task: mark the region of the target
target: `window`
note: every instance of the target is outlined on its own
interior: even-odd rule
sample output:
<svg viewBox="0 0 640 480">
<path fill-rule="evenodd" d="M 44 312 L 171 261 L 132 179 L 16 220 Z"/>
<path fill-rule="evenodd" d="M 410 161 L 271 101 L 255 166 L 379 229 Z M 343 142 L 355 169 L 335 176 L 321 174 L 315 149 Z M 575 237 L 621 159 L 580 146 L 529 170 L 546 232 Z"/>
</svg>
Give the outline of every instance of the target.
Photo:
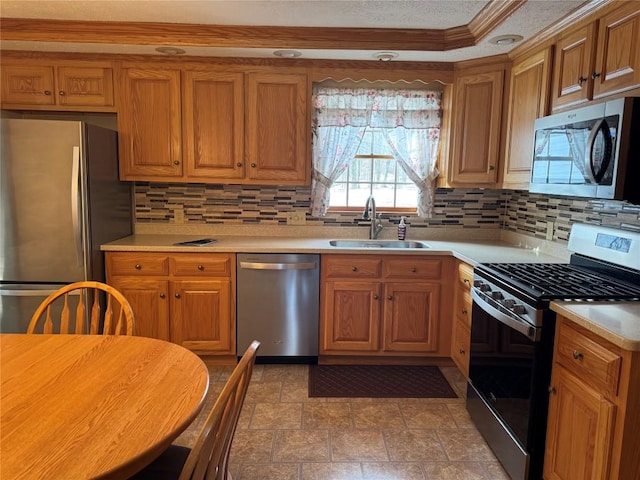
<svg viewBox="0 0 640 480">
<path fill-rule="evenodd" d="M 349 162 L 346 169 L 334 182 L 330 190 L 330 208 L 341 207 L 362 207 L 369 195 L 374 195 L 378 208 L 408 208 L 413 209 L 417 208 L 418 189 L 414 182 L 408 177 L 396 159 L 393 152 L 385 139 L 382 129 L 366 127 L 357 152 L 353 159 Z"/>
<path fill-rule="evenodd" d="M 311 204 L 311 215 L 322 217 L 330 207 L 363 207 L 367 197 L 373 193 L 377 205 L 383 208 L 415 209 L 418 216 L 427 217 L 431 215 L 437 170 L 435 166 L 438 148 L 441 123 L 441 91 L 358 88 L 339 88 L 315 86 L 313 96 L 312 132 L 313 136 L 313 162 Z"/>
</svg>

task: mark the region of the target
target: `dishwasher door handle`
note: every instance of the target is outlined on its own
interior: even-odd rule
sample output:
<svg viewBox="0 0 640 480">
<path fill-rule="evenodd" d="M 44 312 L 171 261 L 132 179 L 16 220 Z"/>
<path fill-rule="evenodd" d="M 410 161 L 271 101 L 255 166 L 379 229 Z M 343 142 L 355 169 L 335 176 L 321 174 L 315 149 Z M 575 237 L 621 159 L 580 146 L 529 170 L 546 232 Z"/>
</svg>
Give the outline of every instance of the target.
<svg viewBox="0 0 640 480">
<path fill-rule="evenodd" d="M 250 262 L 240 261 L 240 268 L 246 269 L 259 270 L 311 270 L 317 268 L 317 262 L 284 263 L 256 262 Z"/>
</svg>

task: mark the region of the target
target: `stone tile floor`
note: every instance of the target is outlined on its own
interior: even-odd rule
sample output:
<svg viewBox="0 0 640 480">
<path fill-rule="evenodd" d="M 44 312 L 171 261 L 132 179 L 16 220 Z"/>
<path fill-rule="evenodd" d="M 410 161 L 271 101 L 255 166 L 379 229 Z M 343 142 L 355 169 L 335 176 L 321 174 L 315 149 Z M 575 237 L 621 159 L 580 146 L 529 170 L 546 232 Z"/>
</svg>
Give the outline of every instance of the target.
<svg viewBox="0 0 640 480">
<path fill-rule="evenodd" d="M 309 398 L 307 392 L 308 365 L 262 365 L 258 364 L 255 368 L 233 443 L 230 458 L 230 471 L 235 480 L 509 480 L 509 478 L 471 422 L 464 405 L 465 380 L 455 367 L 440 368 L 458 395 L 458 399 L 383 399 Z M 203 411 L 193 424 L 175 443 L 190 446 L 201 427 L 207 413 L 233 367 L 210 366 L 210 391 Z"/>
</svg>

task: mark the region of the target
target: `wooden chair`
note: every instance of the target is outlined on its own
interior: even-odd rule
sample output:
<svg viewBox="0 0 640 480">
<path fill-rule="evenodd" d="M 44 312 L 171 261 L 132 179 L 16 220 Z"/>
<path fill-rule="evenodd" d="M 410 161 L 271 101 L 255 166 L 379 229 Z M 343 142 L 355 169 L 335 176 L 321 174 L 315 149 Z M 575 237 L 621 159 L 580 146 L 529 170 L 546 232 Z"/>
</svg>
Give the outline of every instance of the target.
<svg viewBox="0 0 640 480">
<path fill-rule="evenodd" d="M 228 471 L 228 458 L 233 438 L 252 373 L 257 351 L 260 345 L 259 341 L 253 341 L 247 349 L 225 384 L 205 422 L 192 448 L 172 445 L 155 461 L 129 480 L 205 480 L 233 480 Z"/>
<path fill-rule="evenodd" d="M 133 335 L 135 328 L 133 311 L 128 301 L 119 291 L 112 287 L 103 283 L 94 281 L 83 281 L 67 285 L 59 289 L 47 297 L 39 306 L 31 318 L 27 333 L 96 334 Z M 103 315 L 101 315 L 100 296 L 106 296 L 106 307 Z M 90 308 L 90 324 L 86 332 L 86 308 Z M 54 318 L 55 313 L 61 309 L 60 318 Z"/>
</svg>

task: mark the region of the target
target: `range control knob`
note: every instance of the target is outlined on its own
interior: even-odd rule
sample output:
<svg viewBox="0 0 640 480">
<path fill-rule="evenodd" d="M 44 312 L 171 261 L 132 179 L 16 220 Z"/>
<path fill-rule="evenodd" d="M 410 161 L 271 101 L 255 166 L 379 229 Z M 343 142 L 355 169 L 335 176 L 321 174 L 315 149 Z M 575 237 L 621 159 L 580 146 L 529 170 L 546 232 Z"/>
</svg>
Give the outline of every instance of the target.
<svg viewBox="0 0 640 480">
<path fill-rule="evenodd" d="M 511 299 L 505 299 L 503 303 L 504 306 L 509 309 L 513 309 L 516 304 L 515 300 Z"/>
<path fill-rule="evenodd" d="M 526 310 L 524 306 L 522 305 L 515 305 L 512 309 L 515 314 L 521 315 L 526 313 Z"/>
<path fill-rule="evenodd" d="M 476 287 L 479 287 L 484 284 L 483 283 L 481 280 L 474 280 L 473 284 L 475 288 Z"/>
<path fill-rule="evenodd" d="M 480 285 L 480 290 L 483 292 L 490 292 L 491 290 L 491 286 L 488 284 L 484 284 L 484 283 Z"/>
<path fill-rule="evenodd" d="M 491 297 L 495 300 L 502 300 L 504 297 L 502 293 L 498 291 L 491 293 Z"/>
</svg>

